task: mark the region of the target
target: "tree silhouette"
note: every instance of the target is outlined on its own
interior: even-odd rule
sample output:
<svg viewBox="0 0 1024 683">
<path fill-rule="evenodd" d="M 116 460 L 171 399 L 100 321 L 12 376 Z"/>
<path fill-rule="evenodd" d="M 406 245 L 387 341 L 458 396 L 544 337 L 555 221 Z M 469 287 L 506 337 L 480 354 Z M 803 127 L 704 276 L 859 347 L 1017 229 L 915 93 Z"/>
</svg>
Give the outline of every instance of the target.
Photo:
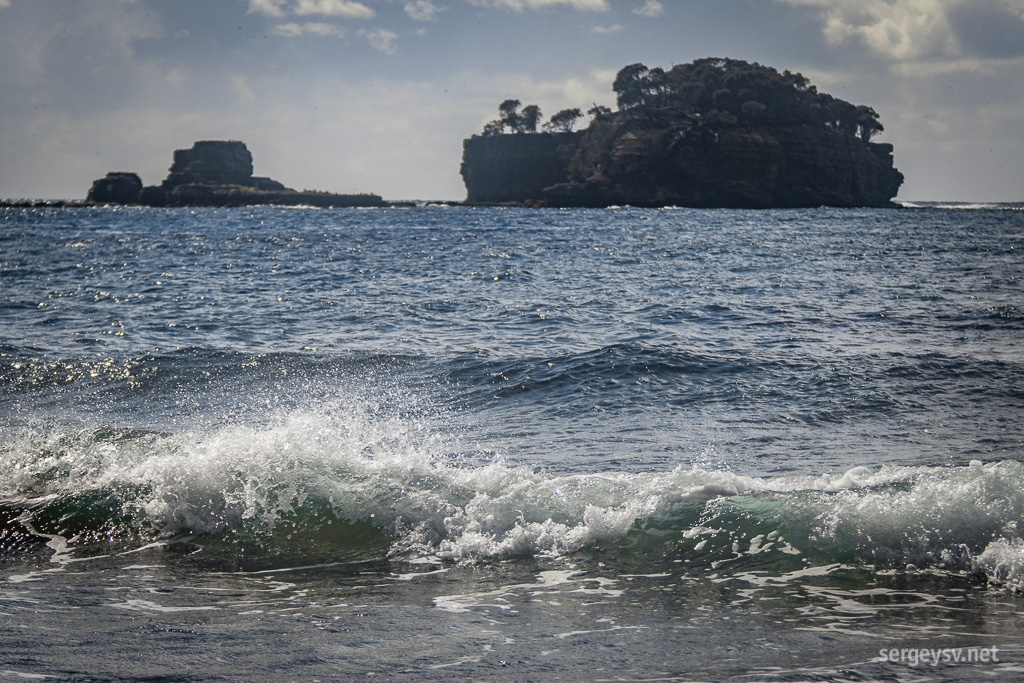
<svg viewBox="0 0 1024 683">
<path fill-rule="evenodd" d="M 483 136 L 490 136 L 503 134 L 507 129 L 513 133 L 535 133 L 539 124 L 542 115 L 540 109 L 537 105 L 528 105 L 520 110 L 521 102 L 517 99 L 506 99 L 499 106 L 499 118 L 484 125 Z"/>
<path fill-rule="evenodd" d="M 856 110 L 858 133 L 860 137 L 863 141 L 868 142 L 872 136 L 885 130 L 878 119 L 879 117 L 872 107 L 863 105 L 859 105 Z"/>
<path fill-rule="evenodd" d="M 577 120 L 583 117 L 583 114 L 579 108 L 573 108 L 571 109 L 565 109 L 555 114 L 551 118 L 543 127 L 545 131 L 552 132 L 572 132 L 574 126 Z"/>
<path fill-rule="evenodd" d="M 536 105 L 528 105 L 523 108 L 519 121 L 520 125 L 516 132 L 525 133 L 535 133 L 541 117 L 542 116 L 540 108 Z"/>
<path fill-rule="evenodd" d="M 514 132 L 519 132 L 521 125 L 521 116 L 519 109 L 521 102 L 517 99 L 508 99 L 499 104 L 499 120 L 503 128 L 508 127 Z"/>
<path fill-rule="evenodd" d="M 866 142 L 884 129 L 872 107 L 854 105 L 817 90 L 803 75 L 740 60 L 709 57 L 673 67 L 667 71 L 637 63 L 626 66 L 618 72 L 612 86 L 617 96 L 618 112 L 596 105 L 586 112 L 592 117 L 590 126 L 620 117 L 671 126 L 679 125 L 687 129 L 704 125 L 715 131 L 735 126 L 792 125 L 829 128 Z M 509 99 L 499 104 L 499 118 L 485 125 L 484 135 L 537 132 L 541 117 L 540 109 L 535 104 L 522 107 L 519 100 Z M 557 112 L 542 128 L 548 132 L 570 132 L 582 115 L 578 107 Z"/>
<path fill-rule="evenodd" d="M 658 103 L 661 95 L 665 92 L 666 85 L 665 72 L 660 68 L 651 69 L 640 63 L 625 66 L 618 73 L 612 87 L 617 94 L 617 101 L 621 111 L 648 106 Z"/>
</svg>

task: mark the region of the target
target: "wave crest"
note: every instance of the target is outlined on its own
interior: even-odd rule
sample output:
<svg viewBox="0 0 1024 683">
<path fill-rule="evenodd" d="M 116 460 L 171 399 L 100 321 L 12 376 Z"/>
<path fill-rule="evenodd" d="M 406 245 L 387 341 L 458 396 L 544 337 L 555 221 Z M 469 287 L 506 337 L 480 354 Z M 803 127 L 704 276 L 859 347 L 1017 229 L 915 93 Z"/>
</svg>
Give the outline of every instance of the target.
<svg viewBox="0 0 1024 683">
<path fill-rule="evenodd" d="M 350 551 L 335 544 L 364 544 L 371 555 L 469 562 L 516 556 L 559 556 L 582 551 L 613 552 L 647 562 L 683 563 L 694 568 L 743 570 L 755 563 L 783 570 L 841 561 L 903 570 L 909 565 L 964 573 L 981 572 L 993 582 L 1019 591 L 1024 585 L 1024 468 L 1017 462 L 973 463 L 967 467 L 854 467 L 845 472 L 818 476 L 751 477 L 727 471 L 679 467 L 668 472 L 559 474 L 501 461 L 473 462 L 421 420 L 393 415 L 383 418 L 367 406 L 350 405 L 333 415 L 296 414 L 265 428 L 227 427 L 207 433 L 166 434 L 109 428 L 26 436 L 7 447 L 9 467 L 0 473 L 0 507 L 9 522 L 21 523 L 26 537 L 64 537 L 72 547 L 98 543 L 131 545 L 200 534 L 222 538 L 223 551 L 230 554 L 234 538 L 263 548 L 288 547 L 301 554 L 305 543 L 322 557 Z"/>
</svg>

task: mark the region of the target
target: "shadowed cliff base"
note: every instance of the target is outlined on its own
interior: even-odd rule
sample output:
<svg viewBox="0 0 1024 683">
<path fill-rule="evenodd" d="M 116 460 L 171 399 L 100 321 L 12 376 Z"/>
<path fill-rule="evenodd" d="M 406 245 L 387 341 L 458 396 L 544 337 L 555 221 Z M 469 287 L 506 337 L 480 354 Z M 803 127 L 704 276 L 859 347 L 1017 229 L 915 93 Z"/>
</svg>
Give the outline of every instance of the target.
<svg viewBox="0 0 1024 683">
<path fill-rule="evenodd" d="M 227 207 L 272 204 L 276 205 L 328 207 L 372 207 L 389 205 L 376 194 L 339 194 L 293 190 L 270 178 L 253 176 L 252 156 L 244 143 L 236 141 L 198 141 L 191 149 L 174 151 L 174 160 L 167 177 L 159 186 L 144 187 L 137 173 L 112 172 L 94 182 L 86 199 L 87 203 L 136 205 L 155 207 L 179 207 L 184 206 Z"/>
<path fill-rule="evenodd" d="M 516 203 L 531 206 L 568 207 L 604 207 L 614 205 L 725 208 L 891 207 L 904 177 L 893 165 L 892 146 L 869 141 L 884 128 L 871 107 L 857 106 L 818 91 L 804 76 L 738 60 L 710 58 L 664 70 L 637 64 L 622 68 L 613 85 L 620 110 L 594 106 L 589 126 L 583 132 L 570 132 L 574 121 L 582 116 L 578 109 L 558 112 L 544 128 L 550 132 L 536 132 L 541 111 L 532 104 L 519 111 L 519 100 L 507 100 L 499 106 L 500 118 L 486 126 L 484 133 L 465 140 L 462 170 L 469 204 Z"/>
</svg>

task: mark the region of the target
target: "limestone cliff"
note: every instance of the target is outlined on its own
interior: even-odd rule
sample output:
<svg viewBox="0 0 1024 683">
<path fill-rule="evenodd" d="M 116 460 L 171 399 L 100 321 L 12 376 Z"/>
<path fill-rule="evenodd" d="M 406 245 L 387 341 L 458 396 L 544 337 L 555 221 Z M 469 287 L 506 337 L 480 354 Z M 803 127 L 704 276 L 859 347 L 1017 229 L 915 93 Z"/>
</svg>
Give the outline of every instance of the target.
<svg viewBox="0 0 1024 683">
<path fill-rule="evenodd" d="M 550 134 L 527 134 L 488 136 L 475 136 L 464 141 L 464 151 L 461 172 L 466 185 L 470 203 L 489 203 L 523 202 L 542 198 L 544 188 L 567 181 L 570 162 L 577 149 L 582 133 L 569 132 Z"/>
</svg>

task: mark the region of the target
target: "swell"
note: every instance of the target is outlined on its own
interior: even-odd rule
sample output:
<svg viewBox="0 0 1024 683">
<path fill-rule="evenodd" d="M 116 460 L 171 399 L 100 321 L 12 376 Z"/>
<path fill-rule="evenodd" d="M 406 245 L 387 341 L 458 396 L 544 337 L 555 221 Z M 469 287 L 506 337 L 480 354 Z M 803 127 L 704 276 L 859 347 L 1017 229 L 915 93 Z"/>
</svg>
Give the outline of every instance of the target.
<svg viewBox="0 0 1024 683">
<path fill-rule="evenodd" d="M 772 407 L 809 424 L 830 424 L 874 416 L 890 416 L 936 406 L 953 411 L 959 403 L 986 399 L 1004 402 L 1024 400 L 1024 365 L 1013 360 L 942 354 L 934 351 L 848 354 L 819 357 L 785 348 L 719 350 L 703 344 L 679 345 L 625 343 L 560 354 L 528 357 L 463 356 L 452 361 L 450 375 L 472 407 L 485 406 L 499 399 L 554 408 L 557 414 L 576 414 L 599 398 L 625 410 L 663 404 L 679 407 Z M 762 421 L 764 412 L 753 412 L 750 419 Z"/>
</svg>

